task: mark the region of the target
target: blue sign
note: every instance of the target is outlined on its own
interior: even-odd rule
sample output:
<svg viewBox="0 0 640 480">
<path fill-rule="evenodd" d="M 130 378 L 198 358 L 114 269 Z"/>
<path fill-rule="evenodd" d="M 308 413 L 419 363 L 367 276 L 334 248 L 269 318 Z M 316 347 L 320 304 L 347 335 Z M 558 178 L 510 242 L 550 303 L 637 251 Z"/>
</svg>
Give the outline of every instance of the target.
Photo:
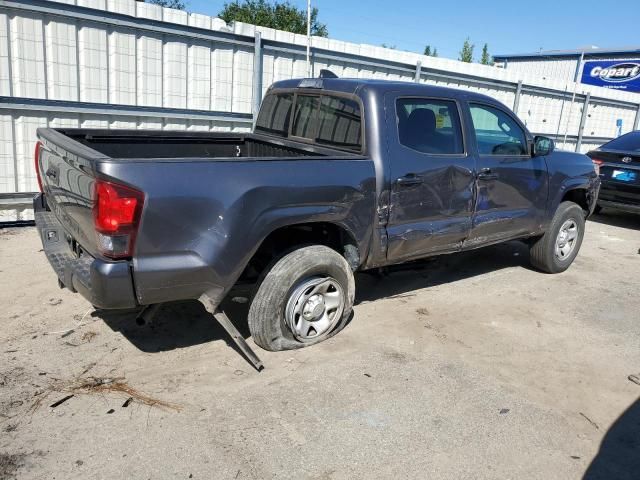
<svg viewBox="0 0 640 480">
<path fill-rule="evenodd" d="M 640 59 L 636 60 L 593 61 L 585 61 L 582 74 L 581 83 L 608 88 L 624 90 L 631 92 L 640 92 Z"/>
</svg>

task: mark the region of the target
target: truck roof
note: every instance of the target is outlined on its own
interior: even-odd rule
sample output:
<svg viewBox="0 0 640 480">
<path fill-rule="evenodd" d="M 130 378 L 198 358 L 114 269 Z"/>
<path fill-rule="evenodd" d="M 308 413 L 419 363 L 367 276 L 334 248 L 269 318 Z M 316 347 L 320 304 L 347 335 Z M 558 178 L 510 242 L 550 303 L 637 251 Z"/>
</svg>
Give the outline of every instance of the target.
<svg viewBox="0 0 640 480">
<path fill-rule="evenodd" d="M 284 89 L 299 88 L 305 88 L 304 82 L 312 82 L 317 84 L 313 88 L 331 91 L 335 91 L 347 93 L 357 94 L 359 90 L 366 88 L 378 94 L 382 95 L 390 91 L 403 91 L 408 94 L 438 97 L 476 99 L 486 102 L 496 103 L 495 99 L 485 95 L 465 90 L 458 89 L 405 81 L 384 80 L 380 79 L 346 78 L 299 78 L 279 81 L 273 84 L 271 88 L 280 88 Z"/>
</svg>

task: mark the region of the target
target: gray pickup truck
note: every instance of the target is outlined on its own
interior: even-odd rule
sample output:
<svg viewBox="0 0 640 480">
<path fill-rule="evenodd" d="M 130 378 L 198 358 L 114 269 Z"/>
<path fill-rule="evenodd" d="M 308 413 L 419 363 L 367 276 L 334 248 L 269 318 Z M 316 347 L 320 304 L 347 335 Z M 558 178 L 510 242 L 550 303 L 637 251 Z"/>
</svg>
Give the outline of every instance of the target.
<svg viewBox="0 0 640 480">
<path fill-rule="evenodd" d="M 341 330 L 352 312 L 355 288 L 353 272 L 520 239 L 530 244 L 531 263 L 542 272 L 564 272 L 576 257 L 583 238 L 586 217 L 593 213 L 600 182 L 589 157 L 555 150 L 552 139 L 532 136 L 510 109 L 486 95 L 410 83 L 355 79 L 322 78 L 281 81 L 269 87 L 252 133 L 227 133 L 39 128 L 35 162 L 42 192 L 34 201 L 36 222 L 47 256 L 63 286 L 78 292 L 99 309 L 130 309 L 187 299 L 199 299 L 212 314 L 236 286 L 252 286 L 248 322 L 255 343 L 268 350 L 284 350 L 317 343 Z"/>
</svg>

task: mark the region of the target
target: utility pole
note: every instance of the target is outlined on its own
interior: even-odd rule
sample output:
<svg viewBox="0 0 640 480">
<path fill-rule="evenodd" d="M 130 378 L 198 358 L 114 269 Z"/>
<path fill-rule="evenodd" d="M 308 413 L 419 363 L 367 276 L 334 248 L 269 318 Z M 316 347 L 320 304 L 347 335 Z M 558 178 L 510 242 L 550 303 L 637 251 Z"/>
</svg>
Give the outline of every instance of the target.
<svg viewBox="0 0 640 480">
<path fill-rule="evenodd" d="M 581 78 L 584 65 L 584 58 L 585 54 L 584 49 L 581 53 L 576 70 L 574 76 L 574 87 L 567 120 L 564 134 L 563 145 L 564 149 L 567 140 L 569 124 L 571 117 L 576 95 L 577 85 Z M 563 97 L 563 107 L 564 105 L 564 95 Z"/>
<path fill-rule="evenodd" d="M 307 77 L 311 78 L 312 76 L 310 56 L 311 38 L 311 0 L 307 0 L 307 46 L 306 50 L 307 72 Z"/>
</svg>

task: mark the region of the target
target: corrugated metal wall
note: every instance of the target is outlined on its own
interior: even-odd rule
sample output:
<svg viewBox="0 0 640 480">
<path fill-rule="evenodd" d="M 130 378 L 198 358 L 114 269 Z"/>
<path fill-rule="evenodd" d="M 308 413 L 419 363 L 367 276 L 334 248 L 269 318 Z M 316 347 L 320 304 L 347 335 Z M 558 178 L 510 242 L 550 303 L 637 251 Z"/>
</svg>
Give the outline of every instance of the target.
<svg viewBox="0 0 640 480">
<path fill-rule="evenodd" d="M 578 63 L 578 59 L 550 58 L 541 59 L 537 58 L 526 59 L 528 60 L 510 59 L 505 62 L 504 68 L 509 71 L 516 74 L 535 75 L 542 79 L 561 79 L 566 82 L 572 81 L 575 76 Z"/>
<path fill-rule="evenodd" d="M 547 56 L 543 58 L 542 55 L 523 58 L 510 58 L 500 63 L 507 70 L 515 74 L 534 75 L 542 79 L 561 79 L 565 81 L 570 81 L 574 79 L 579 67 L 579 54 L 572 58 Z M 585 61 L 614 61 L 633 60 L 637 59 L 637 55 L 633 56 L 629 55 L 598 56 L 597 58 L 589 55 L 590 52 L 586 51 Z"/>
<path fill-rule="evenodd" d="M 0 193 L 36 191 L 32 160 L 36 128 L 43 126 L 65 127 L 136 128 L 247 131 L 262 94 L 274 80 L 306 76 L 305 36 L 239 23 L 229 26 L 219 19 L 160 7 L 131 0 L 67 0 L 60 2 L 45 0 L 0 0 Z M 340 76 L 415 81 L 482 92 L 496 98 L 513 108 L 533 132 L 556 136 L 561 147 L 584 150 L 599 145 L 616 133 L 615 119 L 623 118 L 625 130 L 631 130 L 638 117 L 638 98 L 632 94 L 579 85 L 496 68 L 335 40 L 313 37 L 313 75 L 327 67 Z M 588 94 L 588 110 L 583 113 Z"/>
</svg>

